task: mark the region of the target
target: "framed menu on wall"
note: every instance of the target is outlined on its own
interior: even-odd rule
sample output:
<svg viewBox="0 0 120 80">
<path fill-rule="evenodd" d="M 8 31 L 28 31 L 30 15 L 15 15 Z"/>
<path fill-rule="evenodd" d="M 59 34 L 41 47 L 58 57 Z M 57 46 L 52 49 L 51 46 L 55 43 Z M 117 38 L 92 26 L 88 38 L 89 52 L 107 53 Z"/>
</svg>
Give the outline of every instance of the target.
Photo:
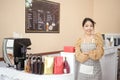
<svg viewBox="0 0 120 80">
<path fill-rule="evenodd" d="M 59 33 L 60 31 L 60 3 L 50 1 L 46 0 L 25 0 L 25 32 L 28 33 Z"/>
</svg>

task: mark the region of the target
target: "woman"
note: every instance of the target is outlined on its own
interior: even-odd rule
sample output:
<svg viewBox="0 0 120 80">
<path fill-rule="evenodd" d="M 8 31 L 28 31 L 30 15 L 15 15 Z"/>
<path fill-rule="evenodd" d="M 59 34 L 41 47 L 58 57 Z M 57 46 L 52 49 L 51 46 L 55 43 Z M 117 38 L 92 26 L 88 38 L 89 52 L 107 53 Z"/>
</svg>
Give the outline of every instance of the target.
<svg viewBox="0 0 120 80">
<path fill-rule="evenodd" d="M 95 22 L 90 18 L 85 18 L 83 21 L 82 25 L 84 32 L 83 37 L 79 38 L 76 43 L 75 46 L 75 52 L 76 60 L 80 63 L 78 76 L 78 80 L 102 80 L 102 75 L 100 63 L 99 61 L 101 57 L 102 57 L 104 52 L 103 47 L 103 40 L 101 34 L 97 33 L 94 33 L 95 26 Z"/>
</svg>

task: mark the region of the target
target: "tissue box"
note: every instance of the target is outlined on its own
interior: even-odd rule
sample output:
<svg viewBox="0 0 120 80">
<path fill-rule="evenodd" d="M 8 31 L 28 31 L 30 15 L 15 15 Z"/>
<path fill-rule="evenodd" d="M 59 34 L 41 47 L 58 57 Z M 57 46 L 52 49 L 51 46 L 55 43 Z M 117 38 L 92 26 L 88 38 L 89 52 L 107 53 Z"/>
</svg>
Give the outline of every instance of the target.
<svg viewBox="0 0 120 80">
<path fill-rule="evenodd" d="M 75 47 L 73 46 L 64 46 L 64 52 L 69 52 L 74 53 L 75 51 Z"/>
</svg>

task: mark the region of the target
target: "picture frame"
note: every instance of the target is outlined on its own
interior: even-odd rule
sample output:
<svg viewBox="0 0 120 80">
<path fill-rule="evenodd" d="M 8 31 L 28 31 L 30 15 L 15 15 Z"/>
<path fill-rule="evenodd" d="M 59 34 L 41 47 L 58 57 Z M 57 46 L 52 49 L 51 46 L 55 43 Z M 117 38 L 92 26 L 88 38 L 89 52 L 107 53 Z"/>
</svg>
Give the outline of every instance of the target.
<svg viewBox="0 0 120 80">
<path fill-rule="evenodd" d="M 55 2 L 46 0 L 25 0 L 25 33 L 59 33 L 60 31 L 60 3 Z"/>
</svg>

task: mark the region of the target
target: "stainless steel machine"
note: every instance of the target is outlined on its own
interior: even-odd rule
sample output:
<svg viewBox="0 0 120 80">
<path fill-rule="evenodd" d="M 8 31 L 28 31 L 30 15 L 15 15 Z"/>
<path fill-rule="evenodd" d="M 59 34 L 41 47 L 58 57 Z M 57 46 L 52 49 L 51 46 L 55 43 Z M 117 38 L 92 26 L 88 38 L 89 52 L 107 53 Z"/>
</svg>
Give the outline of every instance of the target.
<svg viewBox="0 0 120 80">
<path fill-rule="evenodd" d="M 24 68 L 24 60 L 26 59 L 26 55 L 27 49 L 31 49 L 27 47 L 31 45 L 31 42 L 29 38 L 4 38 L 3 43 L 3 55 L 5 63 L 7 63 L 9 67 L 14 67 L 19 70 L 23 70 Z"/>
</svg>

